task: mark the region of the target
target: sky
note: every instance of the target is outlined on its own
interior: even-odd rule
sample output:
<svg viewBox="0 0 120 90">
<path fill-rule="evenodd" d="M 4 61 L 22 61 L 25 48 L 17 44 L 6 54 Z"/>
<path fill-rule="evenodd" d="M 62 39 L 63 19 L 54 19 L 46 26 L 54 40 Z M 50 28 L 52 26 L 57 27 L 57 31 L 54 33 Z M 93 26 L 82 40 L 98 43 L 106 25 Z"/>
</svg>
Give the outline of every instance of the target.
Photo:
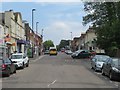
<svg viewBox="0 0 120 90">
<path fill-rule="evenodd" d="M 52 40 L 56 46 L 57 45 L 58 45 L 62 39 L 67 39 L 65 40 L 71 39 L 71 33 L 69 32 L 72 32 L 72 38 L 76 37 L 80 37 L 81 33 L 83 33 L 87 30 L 89 26 L 84 26 L 82 25 L 83 19 L 82 19 L 85 14 L 86 14 L 84 10 L 84 4 L 81 2 L 16 2 L 12 1 L 10 2 L 4 2 L 0 3 L 0 7 L 2 4 L 2 10 L 0 9 L 1 12 L 7 11 L 11 9 L 15 12 L 21 12 L 22 16 L 22 19 L 27 21 L 30 25 L 31 26 L 32 9 L 36 9 L 36 11 L 34 11 L 34 32 L 36 29 L 36 22 L 40 22 L 38 24 L 38 30 L 41 35 L 42 33 L 42 29 L 44 30 L 43 33 L 43 37 L 44 41 L 47 40 Z"/>
</svg>

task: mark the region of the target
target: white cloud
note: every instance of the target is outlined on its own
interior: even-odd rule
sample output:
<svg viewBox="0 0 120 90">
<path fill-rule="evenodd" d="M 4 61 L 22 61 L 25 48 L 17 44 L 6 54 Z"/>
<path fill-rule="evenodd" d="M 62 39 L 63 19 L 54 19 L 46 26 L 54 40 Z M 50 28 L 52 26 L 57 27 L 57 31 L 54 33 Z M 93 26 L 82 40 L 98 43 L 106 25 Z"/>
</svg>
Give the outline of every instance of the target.
<svg viewBox="0 0 120 90">
<path fill-rule="evenodd" d="M 48 40 L 49 39 L 55 42 L 55 44 L 59 44 L 60 40 L 63 39 L 71 39 L 71 35 L 70 32 L 74 33 L 73 34 L 73 38 L 74 37 L 78 36 L 79 37 L 81 33 L 81 32 L 85 32 L 87 28 L 83 26 L 80 22 L 70 22 L 66 21 L 68 22 L 64 21 L 56 21 L 52 23 L 45 29 L 44 34 L 44 40 Z"/>
</svg>

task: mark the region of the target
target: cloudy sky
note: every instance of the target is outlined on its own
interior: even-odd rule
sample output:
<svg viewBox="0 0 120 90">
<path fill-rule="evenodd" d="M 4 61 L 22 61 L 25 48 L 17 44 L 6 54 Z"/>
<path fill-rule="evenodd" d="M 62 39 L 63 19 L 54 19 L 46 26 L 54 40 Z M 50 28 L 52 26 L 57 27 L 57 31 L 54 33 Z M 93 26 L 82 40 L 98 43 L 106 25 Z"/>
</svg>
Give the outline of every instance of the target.
<svg viewBox="0 0 120 90">
<path fill-rule="evenodd" d="M 15 12 L 21 12 L 22 16 L 22 19 L 28 21 L 31 27 L 31 17 L 32 9 L 34 8 L 37 10 L 34 13 L 34 31 L 36 28 L 35 23 L 38 22 L 39 22 L 38 26 L 38 30 L 41 35 L 42 28 L 43 30 L 44 28 L 43 34 L 44 38 L 44 42 L 46 40 L 52 40 L 56 45 L 59 44 L 60 40 L 63 39 L 71 39 L 71 33 L 69 32 L 72 32 L 72 36 L 75 37 L 79 37 L 81 33 L 85 32 L 88 28 L 88 26 L 83 26 L 82 23 L 82 18 L 86 13 L 85 14 L 83 7 L 84 9 L 84 4 L 81 2 L 14 2 L 14 0 L 11 2 L 2 2 L 2 12 L 7 11 L 11 9 Z M 0 4 L 1 6 L 1 2 Z"/>
</svg>

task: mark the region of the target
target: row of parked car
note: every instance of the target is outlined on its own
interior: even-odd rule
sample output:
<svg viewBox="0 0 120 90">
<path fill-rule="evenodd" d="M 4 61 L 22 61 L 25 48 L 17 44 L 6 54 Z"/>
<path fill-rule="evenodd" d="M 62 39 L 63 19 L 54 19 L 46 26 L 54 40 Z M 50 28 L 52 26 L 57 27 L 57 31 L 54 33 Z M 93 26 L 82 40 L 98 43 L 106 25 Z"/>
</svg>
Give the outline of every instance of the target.
<svg viewBox="0 0 120 90">
<path fill-rule="evenodd" d="M 13 54 L 8 58 L 4 57 L 0 58 L 0 73 L 1 71 L 0 75 L 3 75 L 4 77 L 4 75 L 9 77 L 11 73 L 12 74 L 17 72 L 15 71 L 19 68 L 24 69 L 24 68 L 29 66 L 29 58 L 27 57 L 28 56 L 23 53 L 15 53 Z"/>
<path fill-rule="evenodd" d="M 96 71 L 100 71 L 102 75 L 107 76 L 111 79 L 109 80 L 120 80 L 120 58 L 112 58 L 106 55 L 96 55 L 92 58 L 91 59 L 91 68 Z"/>
<path fill-rule="evenodd" d="M 71 56 L 73 59 L 88 58 L 90 59 L 91 67 L 93 70 L 101 72 L 102 75 L 107 76 L 112 80 L 120 80 L 120 58 L 112 58 L 104 53 L 96 53 L 95 51 L 91 50 L 80 50 L 73 52 L 71 55 Z"/>
</svg>

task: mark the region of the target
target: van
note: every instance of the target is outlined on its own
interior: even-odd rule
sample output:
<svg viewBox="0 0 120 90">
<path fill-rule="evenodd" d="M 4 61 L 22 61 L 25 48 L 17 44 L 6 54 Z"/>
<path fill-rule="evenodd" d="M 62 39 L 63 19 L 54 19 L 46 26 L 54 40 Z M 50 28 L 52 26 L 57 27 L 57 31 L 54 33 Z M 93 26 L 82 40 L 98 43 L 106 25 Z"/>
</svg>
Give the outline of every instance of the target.
<svg viewBox="0 0 120 90">
<path fill-rule="evenodd" d="M 54 47 L 50 47 L 49 52 L 50 55 L 57 55 L 57 49 Z"/>
</svg>

